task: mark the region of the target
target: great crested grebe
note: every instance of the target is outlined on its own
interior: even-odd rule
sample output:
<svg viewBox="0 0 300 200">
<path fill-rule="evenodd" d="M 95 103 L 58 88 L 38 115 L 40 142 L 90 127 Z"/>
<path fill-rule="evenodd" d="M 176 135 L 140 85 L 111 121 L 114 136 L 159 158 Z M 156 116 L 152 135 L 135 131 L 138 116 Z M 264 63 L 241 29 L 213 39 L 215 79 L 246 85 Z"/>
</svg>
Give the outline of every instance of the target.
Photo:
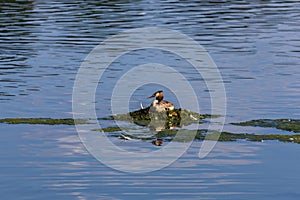
<svg viewBox="0 0 300 200">
<path fill-rule="evenodd" d="M 163 96 L 162 92 L 164 91 L 160 90 L 159 90 L 149 97 L 147 98 L 151 98 L 155 97 L 155 99 L 152 104 L 152 106 L 157 110 L 155 111 L 161 112 L 163 111 L 174 110 L 174 105 L 171 103 L 167 101 L 163 100 Z"/>
</svg>

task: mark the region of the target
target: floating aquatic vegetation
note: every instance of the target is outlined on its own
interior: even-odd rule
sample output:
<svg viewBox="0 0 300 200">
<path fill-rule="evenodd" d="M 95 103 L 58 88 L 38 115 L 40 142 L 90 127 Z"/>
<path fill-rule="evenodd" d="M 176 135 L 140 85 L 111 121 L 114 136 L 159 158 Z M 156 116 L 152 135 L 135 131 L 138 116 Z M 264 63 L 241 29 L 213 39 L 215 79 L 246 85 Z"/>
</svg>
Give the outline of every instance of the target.
<svg viewBox="0 0 300 200">
<path fill-rule="evenodd" d="M 114 115 L 111 117 L 116 120 L 131 121 L 132 121 L 137 124 L 143 126 L 145 126 L 149 124 L 151 120 L 156 119 L 164 120 L 166 123 L 176 125 L 174 126 L 179 126 L 188 125 L 194 123 L 199 123 L 201 119 L 218 117 L 217 115 L 201 114 L 184 109 L 175 109 L 170 111 L 162 112 L 151 112 L 151 107 L 147 107 L 147 108 L 142 109 L 124 114 L 120 114 Z"/>
<path fill-rule="evenodd" d="M 254 141 L 275 140 L 283 142 L 287 142 L 300 143 L 300 134 L 289 135 L 281 134 L 260 134 L 240 133 L 236 133 L 211 131 L 204 129 L 197 130 L 173 129 L 175 130 L 167 129 L 163 129 L 159 131 L 155 131 L 156 133 L 151 136 L 137 135 L 131 135 L 125 132 L 138 129 L 134 128 L 112 126 L 100 129 L 96 129 L 93 131 L 103 131 L 107 133 L 111 136 L 116 136 L 122 138 L 141 140 L 153 140 L 154 138 L 158 139 L 159 144 L 161 145 L 160 141 L 170 141 L 174 140 L 178 142 L 183 142 L 195 140 L 215 140 L 218 138 L 218 141 L 234 141 L 241 140 Z M 0 123 L 15 124 L 34 124 L 57 125 L 64 125 L 87 124 L 92 123 L 88 120 L 82 119 L 78 119 L 75 121 L 71 118 L 53 119 L 55 118 L 6 118 L 0 119 Z M 296 132 L 300 132 L 300 120 L 290 119 L 263 119 L 259 120 L 254 120 L 231 124 L 242 126 L 274 127 L 278 129 Z M 167 119 L 173 122 L 177 120 L 180 115 L 181 121 L 192 123 L 199 122 L 199 120 L 216 116 L 202 115 L 185 110 L 178 110 L 173 111 L 178 113 L 179 115 L 175 115 L 167 114 Z M 106 118 L 111 120 L 116 119 L 122 120 L 151 121 L 147 110 L 142 109 L 128 114 L 132 115 L 117 115 L 111 118 Z M 144 114 L 144 118 L 140 117 L 140 113 Z M 151 122 L 147 122 L 148 125 Z M 215 136 L 219 136 L 220 133 L 220 137 Z"/>
<path fill-rule="evenodd" d="M 123 130 L 119 127 L 111 126 L 113 127 L 102 128 L 98 129 L 94 129 L 91 131 L 100 131 L 103 132 L 101 131 L 106 132 L 116 132 L 121 131 Z"/>
<path fill-rule="evenodd" d="M 132 135 L 124 132 L 130 130 L 128 128 L 112 127 L 108 128 L 102 129 L 96 131 L 103 131 L 109 133 L 109 136 L 122 138 L 125 136 L 132 139 L 139 140 L 152 140 L 156 138 L 162 141 L 167 141 L 186 142 L 194 140 L 200 140 L 198 141 L 209 140 L 217 140 L 221 142 L 233 142 L 238 140 L 255 141 L 260 142 L 270 140 L 274 140 L 284 142 L 289 142 L 296 143 L 300 144 L 300 135 L 298 134 L 293 135 L 273 134 L 263 134 L 241 133 L 219 132 L 215 131 L 211 131 L 206 129 L 192 130 L 164 130 L 160 131 L 152 136 L 146 137 L 140 137 L 137 135 Z M 220 136 L 221 137 L 215 137 Z"/>
<path fill-rule="evenodd" d="M 125 131 L 136 130 L 132 128 L 123 127 L 121 128 L 117 126 L 109 126 L 111 127 L 102 128 L 92 129 L 92 131 L 98 131 L 103 132 L 101 131 L 109 133 L 123 131 Z"/>
<path fill-rule="evenodd" d="M 269 127 L 276 128 L 281 130 L 290 131 L 297 133 L 300 132 L 300 120 L 294 119 L 256 119 L 258 120 L 254 120 L 236 123 L 232 123 L 230 124 L 241 126 L 252 126 L 265 127 Z"/>
<path fill-rule="evenodd" d="M 88 120 L 80 119 L 76 119 L 74 122 L 74 119 L 72 118 L 54 119 L 52 118 L 3 118 L 5 119 L 0 119 L 0 123 L 15 124 L 35 124 L 54 125 L 75 125 L 75 123 L 76 121 L 76 124 L 87 124 L 89 123 Z"/>
<path fill-rule="evenodd" d="M 289 142 L 300 143 L 300 135 L 292 135 L 274 134 L 259 134 L 241 133 L 236 133 L 222 132 L 218 141 L 234 141 L 241 140 L 254 141 L 258 141 L 260 142 L 266 140 L 275 140 L 283 142 Z M 213 136 L 213 134 L 218 134 L 216 133 L 212 133 L 212 135 L 209 134 L 206 139 L 208 139 L 209 140 L 211 136 Z"/>
</svg>

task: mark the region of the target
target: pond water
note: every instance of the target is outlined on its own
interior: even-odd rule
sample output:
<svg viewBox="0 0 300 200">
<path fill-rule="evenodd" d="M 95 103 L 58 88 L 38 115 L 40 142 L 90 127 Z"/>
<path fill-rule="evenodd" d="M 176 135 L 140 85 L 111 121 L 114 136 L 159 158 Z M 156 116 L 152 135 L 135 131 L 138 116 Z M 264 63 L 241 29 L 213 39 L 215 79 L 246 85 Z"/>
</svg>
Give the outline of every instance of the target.
<svg viewBox="0 0 300 200">
<path fill-rule="evenodd" d="M 296 0 L 282 1 L 274 0 L 232 1 L 228 0 L 216 1 L 121 1 L 74 1 L 70 2 L 50 1 L 11 0 L 0 2 L 0 118 L 14 117 L 29 118 L 41 117 L 64 118 L 72 118 L 72 91 L 77 72 L 82 62 L 91 50 L 101 42 L 122 31 L 145 27 L 160 27 L 180 31 L 200 43 L 209 53 L 218 67 L 222 76 L 227 96 L 227 112 L 225 130 L 241 131 L 259 133 L 287 133 L 276 129 L 233 127 L 227 123 L 257 119 L 300 118 L 300 2 Z M 198 155 L 201 142 L 194 142 L 187 152 L 178 160 L 171 165 L 158 171 L 142 174 L 128 174 L 106 167 L 90 155 L 79 140 L 75 127 L 63 125 L 52 126 L 42 125 L 18 125 L 0 124 L 1 158 L 0 184 L 1 198 L 6 199 L 165 199 L 297 199 L 300 195 L 298 188 L 300 182 L 299 175 L 300 145 L 291 143 L 269 142 L 260 143 L 243 141 L 233 142 L 219 142 L 207 158 L 199 159 Z M 150 50 L 146 52 L 140 51 L 137 59 L 123 58 L 113 64 L 111 69 L 105 76 L 105 85 L 97 91 L 96 110 L 98 117 L 108 117 L 111 113 L 110 106 L 110 97 L 113 85 L 120 77 L 120 73 L 134 65 L 157 60 L 166 65 L 171 65 L 184 71 L 183 63 L 173 61 L 165 54 Z M 203 80 L 195 73 L 186 72 L 189 81 L 196 85 L 202 113 L 210 113 L 210 96 Z M 151 103 L 146 98 L 154 92 L 158 86 L 152 84 L 139 88 L 132 98 L 129 109 L 138 109 L 141 101 L 145 105 Z M 122 141 L 112 137 L 113 142 L 137 152 L 141 151 L 145 145 L 152 149 L 158 148 L 146 142 Z M 165 88 L 168 99 L 178 105 L 178 101 L 170 89 Z M 100 121 L 106 126 L 110 126 L 112 122 Z"/>
</svg>

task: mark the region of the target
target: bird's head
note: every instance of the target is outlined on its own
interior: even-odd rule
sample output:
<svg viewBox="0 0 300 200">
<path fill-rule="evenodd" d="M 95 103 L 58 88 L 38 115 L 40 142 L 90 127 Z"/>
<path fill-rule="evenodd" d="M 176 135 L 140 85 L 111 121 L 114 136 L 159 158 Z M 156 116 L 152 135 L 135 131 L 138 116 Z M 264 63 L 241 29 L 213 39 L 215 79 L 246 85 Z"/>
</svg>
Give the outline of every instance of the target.
<svg viewBox="0 0 300 200">
<path fill-rule="evenodd" d="M 158 91 L 157 91 L 147 98 L 153 98 L 154 97 L 158 100 L 162 100 L 163 99 L 163 95 L 162 92 L 164 91 L 160 90 Z"/>
</svg>

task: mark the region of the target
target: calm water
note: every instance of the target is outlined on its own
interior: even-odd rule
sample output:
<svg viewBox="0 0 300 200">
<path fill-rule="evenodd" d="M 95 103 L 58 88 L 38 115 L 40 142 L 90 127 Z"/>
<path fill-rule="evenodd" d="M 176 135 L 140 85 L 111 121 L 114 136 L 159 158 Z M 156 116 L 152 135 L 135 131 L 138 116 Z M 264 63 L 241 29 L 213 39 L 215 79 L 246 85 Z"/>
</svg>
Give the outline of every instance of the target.
<svg viewBox="0 0 300 200">
<path fill-rule="evenodd" d="M 137 28 L 155 26 L 177 30 L 193 38 L 206 48 L 217 65 L 222 75 L 227 95 L 227 122 L 264 118 L 300 118 L 300 27 L 300 4 L 299 0 L 281 1 L 224 1 L 191 1 L 184 3 L 177 1 L 75 1 L 67 3 L 56 1 L 24 1 L 0 1 L 0 118 L 13 117 L 50 117 L 59 118 L 72 117 L 72 92 L 75 76 L 83 60 L 92 49 L 102 41 L 122 31 Z M 89 155 L 80 142 L 74 127 L 66 126 L 22 125 L 10 125 L 0 124 L 1 153 L 0 190 L 2 199 L 154 199 L 258 199 L 299 199 L 299 161 L 300 145 L 274 142 L 260 143 L 241 142 L 229 143 L 219 143 L 208 158 L 202 160 L 197 157 L 200 146 L 196 141 L 184 156 L 167 168 L 147 174 L 133 175 L 115 171 L 103 165 Z M 119 72 L 139 63 L 139 59 L 121 58 L 104 77 L 106 81 L 105 90 L 97 90 L 97 113 L 99 117 L 107 117 L 111 112 L 109 106 L 111 89 L 120 76 Z M 195 74 L 186 71 L 188 80 L 199 86 L 197 90 L 203 113 L 208 113 L 210 104 L 209 94 L 203 81 Z M 153 93 L 153 85 L 139 88 L 129 106 L 134 109 L 139 107 L 139 102 L 150 103 L 144 98 Z M 151 52 L 139 53 L 140 61 L 149 58 L 180 68 L 182 63 L 162 58 L 167 56 Z M 136 151 L 140 151 L 145 142 L 127 143 L 124 144 Z M 176 102 L 176 98 L 172 96 L 172 91 L 167 91 L 170 100 Z M 116 139 L 115 143 L 124 143 Z"/>
</svg>

